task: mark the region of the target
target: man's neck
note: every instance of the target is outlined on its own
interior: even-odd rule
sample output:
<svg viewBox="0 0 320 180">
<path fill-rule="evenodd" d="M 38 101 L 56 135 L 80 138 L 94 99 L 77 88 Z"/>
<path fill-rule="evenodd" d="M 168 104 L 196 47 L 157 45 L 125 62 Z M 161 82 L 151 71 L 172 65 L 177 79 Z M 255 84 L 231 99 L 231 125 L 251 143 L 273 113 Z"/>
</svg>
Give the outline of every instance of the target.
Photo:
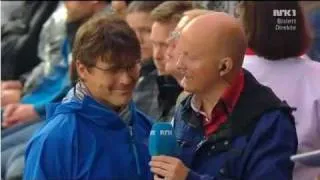
<svg viewBox="0 0 320 180">
<path fill-rule="evenodd" d="M 110 108 L 116 112 L 116 113 L 120 113 L 126 106 L 125 105 L 123 106 L 115 106 L 110 103 L 106 101 L 100 101 L 101 103 L 105 105 L 105 106 Z"/>
<path fill-rule="evenodd" d="M 200 104 L 200 110 L 205 112 L 208 117 L 210 117 L 213 109 L 216 105 L 223 94 L 225 90 L 228 86 L 226 83 L 223 83 L 219 85 L 216 85 L 212 88 L 202 92 L 196 93 L 195 94 L 196 101 Z"/>
</svg>

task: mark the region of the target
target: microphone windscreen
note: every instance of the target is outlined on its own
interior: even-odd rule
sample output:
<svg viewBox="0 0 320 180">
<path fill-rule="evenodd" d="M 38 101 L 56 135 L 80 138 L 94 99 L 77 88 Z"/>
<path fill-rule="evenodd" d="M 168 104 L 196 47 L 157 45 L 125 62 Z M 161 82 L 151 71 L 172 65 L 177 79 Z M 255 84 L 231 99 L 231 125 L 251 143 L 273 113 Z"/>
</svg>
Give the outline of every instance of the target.
<svg viewBox="0 0 320 180">
<path fill-rule="evenodd" d="M 174 134 L 173 128 L 171 124 L 172 123 L 168 123 L 163 122 L 159 123 L 155 123 L 152 127 L 150 134 L 149 141 L 149 151 L 151 156 L 165 155 L 170 156 L 176 156 L 178 152 L 178 146 L 176 138 Z"/>
</svg>

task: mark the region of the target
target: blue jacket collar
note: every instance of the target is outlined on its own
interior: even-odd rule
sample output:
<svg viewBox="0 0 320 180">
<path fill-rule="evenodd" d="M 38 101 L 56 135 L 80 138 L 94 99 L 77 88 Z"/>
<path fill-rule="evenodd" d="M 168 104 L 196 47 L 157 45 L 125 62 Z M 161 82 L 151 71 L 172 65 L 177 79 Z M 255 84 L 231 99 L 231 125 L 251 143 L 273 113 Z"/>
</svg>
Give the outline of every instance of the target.
<svg viewBox="0 0 320 180">
<path fill-rule="evenodd" d="M 47 115 L 49 119 L 52 115 L 56 116 L 57 114 L 76 113 L 82 118 L 92 121 L 99 126 L 108 126 L 109 128 L 116 129 L 126 127 L 126 125 L 119 116 L 119 114 L 109 107 L 98 102 L 90 96 L 85 96 L 82 101 L 79 101 L 70 91 L 67 96 L 69 100 L 62 103 L 54 104 L 50 105 L 47 109 Z M 131 113 L 131 123 L 133 123 L 135 118 L 136 114 L 134 103 L 130 100 L 129 106 L 129 110 Z"/>
</svg>

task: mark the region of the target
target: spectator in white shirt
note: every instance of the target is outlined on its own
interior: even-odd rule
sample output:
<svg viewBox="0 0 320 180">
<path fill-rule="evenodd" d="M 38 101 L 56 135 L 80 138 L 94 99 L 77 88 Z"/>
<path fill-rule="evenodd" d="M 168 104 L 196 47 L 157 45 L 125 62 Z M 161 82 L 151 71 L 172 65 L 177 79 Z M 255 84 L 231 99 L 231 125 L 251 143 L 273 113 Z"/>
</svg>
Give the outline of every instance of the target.
<svg viewBox="0 0 320 180">
<path fill-rule="evenodd" d="M 289 105 L 298 108 L 294 113 L 299 144 L 298 145 L 298 153 L 303 153 L 315 150 L 320 148 L 320 83 L 319 79 L 320 75 L 320 63 L 302 57 L 307 51 L 310 45 L 310 35 L 304 15 L 298 2 L 284 2 L 286 1 L 261 2 L 245 1 L 240 3 L 238 8 L 240 17 L 245 28 L 248 39 L 248 45 L 250 49 L 247 50 L 247 54 L 244 59 L 243 67 L 250 71 L 257 79 L 261 83 L 269 87 L 282 99 L 286 101 Z M 310 167 L 300 164 L 296 164 L 293 176 L 293 180 L 313 180 L 316 176 L 320 174 L 320 167 Z M 272 14 L 275 9 L 280 10 L 284 9 L 288 10 L 295 11 L 295 16 L 289 17 L 277 17 Z"/>
</svg>

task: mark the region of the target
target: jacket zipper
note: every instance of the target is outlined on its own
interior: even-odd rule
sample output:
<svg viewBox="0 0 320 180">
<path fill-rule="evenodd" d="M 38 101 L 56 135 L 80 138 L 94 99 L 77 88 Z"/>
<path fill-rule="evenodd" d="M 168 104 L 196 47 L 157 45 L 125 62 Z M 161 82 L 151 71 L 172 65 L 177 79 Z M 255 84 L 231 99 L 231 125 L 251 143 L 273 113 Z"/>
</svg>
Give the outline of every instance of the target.
<svg viewBox="0 0 320 180">
<path fill-rule="evenodd" d="M 141 171 L 140 167 L 139 158 L 136 145 L 135 140 L 133 134 L 133 130 L 132 126 L 129 126 L 129 129 L 131 141 L 132 146 L 134 155 L 137 168 L 137 172 L 139 176 L 141 175 Z"/>
<path fill-rule="evenodd" d="M 197 144 L 196 153 L 203 145 L 204 144 L 208 141 L 206 140 L 208 140 L 206 136 L 204 136 L 202 140 Z"/>
</svg>

